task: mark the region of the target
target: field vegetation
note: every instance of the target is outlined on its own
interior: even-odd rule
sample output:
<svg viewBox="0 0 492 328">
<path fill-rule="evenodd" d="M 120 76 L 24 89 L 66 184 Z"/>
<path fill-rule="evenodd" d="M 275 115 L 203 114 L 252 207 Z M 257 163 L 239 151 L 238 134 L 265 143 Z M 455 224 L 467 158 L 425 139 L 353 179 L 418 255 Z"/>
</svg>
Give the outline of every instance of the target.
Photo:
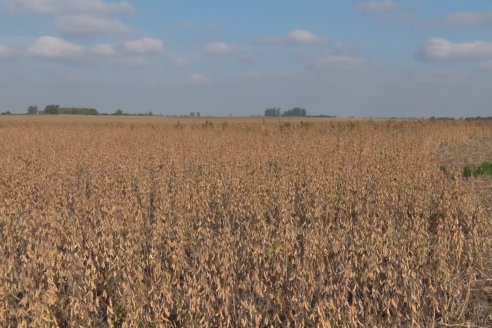
<svg viewBox="0 0 492 328">
<path fill-rule="evenodd" d="M 490 261 L 491 243 L 490 212 L 477 187 L 487 176 L 465 178 L 462 173 L 463 165 L 443 159 L 443 150 L 475 140 L 492 140 L 492 123 L 487 121 L 374 121 L 301 119 L 184 119 L 105 117 L 45 117 L 1 118 L 0 123 L 0 326 L 5 327 L 446 327 L 492 326 Z"/>
</svg>

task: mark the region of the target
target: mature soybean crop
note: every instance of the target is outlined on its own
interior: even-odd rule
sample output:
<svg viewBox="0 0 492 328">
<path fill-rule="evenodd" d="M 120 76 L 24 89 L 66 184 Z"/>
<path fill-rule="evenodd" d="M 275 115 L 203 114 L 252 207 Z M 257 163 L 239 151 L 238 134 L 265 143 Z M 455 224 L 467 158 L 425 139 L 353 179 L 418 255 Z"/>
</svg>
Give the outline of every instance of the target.
<svg viewBox="0 0 492 328">
<path fill-rule="evenodd" d="M 107 118 L 81 119 L 46 118 L 0 121 L 0 325 L 4 327 L 105 327 L 348 327 L 486 325 L 488 321 L 474 305 L 473 288 L 486 272 L 485 261 L 490 254 L 490 220 L 474 190 L 473 183 L 456 172 L 441 172 L 439 158 L 439 146 L 491 135 L 490 122 L 360 121 L 312 120 L 237 120 L 117 119 Z"/>
</svg>

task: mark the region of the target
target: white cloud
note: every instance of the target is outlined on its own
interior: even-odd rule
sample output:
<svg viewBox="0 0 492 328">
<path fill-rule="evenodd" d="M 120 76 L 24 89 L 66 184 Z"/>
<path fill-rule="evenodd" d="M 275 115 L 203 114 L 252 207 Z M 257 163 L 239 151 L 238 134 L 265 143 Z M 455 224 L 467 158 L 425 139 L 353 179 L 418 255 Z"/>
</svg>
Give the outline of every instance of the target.
<svg viewBox="0 0 492 328">
<path fill-rule="evenodd" d="M 11 59 L 14 55 L 14 51 L 10 48 L 4 45 L 0 44 L 0 60 L 4 60 Z"/>
<path fill-rule="evenodd" d="M 70 59 L 68 60 L 78 59 L 82 57 L 84 53 L 84 50 L 81 46 L 71 43 L 60 38 L 49 36 L 43 36 L 36 40 L 34 44 L 28 49 L 29 54 L 38 57 L 49 59 Z"/>
<path fill-rule="evenodd" d="M 366 3 L 360 5 L 359 8 L 363 11 L 367 13 L 376 14 L 389 12 L 398 10 L 399 9 L 399 5 L 393 1 L 389 0 L 385 0 L 381 1 L 370 1 Z"/>
<path fill-rule="evenodd" d="M 325 42 L 327 40 L 307 30 L 301 29 L 295 29 L 288 34 L 287 37 L 280 38 L 276 37 L 272 38 L 271 37 L 261 38 L 256 42 L 263 45 L 271 45 L 306 44 L 320 44 Z"/>
<path fill-rule="evenodd" d="M 463 12 L 452 14 L 444 18 L 443 22 L 447 25 L 459 27 L 482 26 L 492 25 L 492 11 L 486 12 Z"/>
<path fill-rule="evenodd" d="M 69 16 L 65 16 L 58 19 L 55 24 L 56 27 L 59 32 L 64 35 L 75 36 L 90 36 L 109 35 L 127 33 L 130 29 L 120 21 L 115 19 L 109 19 L 86 15 L 71 15 Z"/>
<path fill-rule="evenodd" d="M 51 15 L 60 14 L 99 14 L 103 15 L 126 14 L 133 12 L 133 6 L 127 1 L 115 1 L 109 2 L 101 0 L 8 0 L 7 6 L 13 13 L 28 14 Z"/>
<path fill-rule="evenodd" d="M 304 56 L 303 60 L 306 62 L 307 69 L 319 71 L 320 70 L 352 70 L 367 67 L 370 63 L 367 59 L 360 57 L 350 55 L 342 54 L 319 53 L 312 55 L 308 56 Z"/>
<path fill-rule="evenodd" d="M 200 74 L 193 74 L 189 77 L 189 81 L 191 84 L 200 85 L 206 84 L 210 83 L 210 79 Z"/>
<path fill-rule="evenodd" d="M 293 42 L 294 43 L 316 44 L 324 42 L 324 39 L 316 35 L 309 31 L 300 29 L 295 29 L 289 33 L 287 38 L 288 40 Z"/>
<path fill-rule="evenodd" d="M 436 60 L 434 61 L 469 59 L 484 59 L 492 58 L 492 42 L 477 41 L 461 43 L 453 43 L 443 38 L 436 37 L 429 40 L 416 54 L 417 58 L 424 60 Z"/>
<path fill-rule="evenodd" d="M 28 50 L 28 52 L 31 56 L 54 60 L 69 61 L 87 64 L 113 64 L 125 66 L 142 66 L 150 63 L 148 56 L 160 53 L 163 51 L 162 41 L 150 38 L 144 38 L 124 43 L 105 43 L 83 46 L 69 42 L 61 38 L 50 36 L 43 36 L 36 40 Z"/>
<path fill-rule="evenodd" d="M 345 55 L 329 55 L 322 57 L 318 58 L 319 62 L 322 66 L 330 67 L 343 68 L 351 68 L 362 65 L 367 63 L 366 59 L 359 57 L 353 57 Z"/>
<path fill-rule="evenodd" d="M 124 43 L 124 47 L 127 52 L 133 54 L 145 55 L 158 54 L 162 53 L 164 50 L 164 44 L 160 39 L 148 37 L 126 42 Z"/>
<path fill-rule="evenodd" d="M 106 57 L 115 56 L 117 53 L 114 46 L 111 44 L 98 44 L 92 48 L 92 52 L 96 55 L 102 56 Z"/>
<path fill-rule="evenodd" d="M 228 44 L 224 42 L 215 42 L 207 45 L 203 49 L 206 54 L 217 55 L 225 55 L 233 53 L 233 47 Z"/>
</svg>

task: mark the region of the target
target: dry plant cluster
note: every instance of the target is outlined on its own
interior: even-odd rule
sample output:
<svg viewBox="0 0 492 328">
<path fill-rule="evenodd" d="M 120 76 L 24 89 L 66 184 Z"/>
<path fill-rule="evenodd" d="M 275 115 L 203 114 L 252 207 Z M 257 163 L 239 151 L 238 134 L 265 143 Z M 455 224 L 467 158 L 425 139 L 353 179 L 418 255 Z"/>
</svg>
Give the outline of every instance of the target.
<svg viewBox="0 0 492 328">
<path fill-rule="evenodd" d="M 490 254 L 490 218 L 486 215 L 470 180 L 441 172 L 437 150 L 443 144 L 491 136 L 490 122 L 360 121 L 314 120 L 195 120 L 122 118 L 66 119 L 20 119 L 0 122 L 0 326 L 7 327 L 395 327 L 489 325 L 488 313 L 474 302 L 476 282 L 485 279 L 485 260 Z"/>
</svg>

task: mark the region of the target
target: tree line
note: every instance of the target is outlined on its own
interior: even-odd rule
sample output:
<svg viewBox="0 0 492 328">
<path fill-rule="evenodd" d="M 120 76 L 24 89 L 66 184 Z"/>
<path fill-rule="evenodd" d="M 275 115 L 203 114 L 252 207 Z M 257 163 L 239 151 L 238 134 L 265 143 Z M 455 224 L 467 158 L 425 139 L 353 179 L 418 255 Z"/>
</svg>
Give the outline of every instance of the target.
<svg viewBox="0 0 492 328">
<path fill-rule="evenodd" d="M 99 113 L 96 109 L 92 108 L 76 107 L 62 107 L 58 105 L 47 105 L 43 110 L 39 110 L 38 106 L 32 105 L 27 108 L 27 115 L 41 115 L 45 114 L 54 115 L 60 114 L 71 115 L 105 115 L 128 116 L 153 116 L 153 113 L 151 111 L 144 113 L 133 114 L 127 113 L 120 109 L 118 109 L 113 113 L 109 114 L 105 113 Z"/>
<path fill-rule="evenodd" d="M 280 108 L 269 108 L 265 110 L 264 116 L 269 117 L 281 117 L 279 116 L 288 117 L 302 117 L 307 116 L 307 112 L 305 108 L 296 107 L 289 110 L 282 112 Z"/>
<path fill-rule="evenodd" d="M 92 108 L 65 107 L 61 107 L 58 105 L 47 105 L 41 112 L 36 105 L 32 105 L 27 108 L 27 115 L 48 114 L 60 114 L 83 115 L 97 115 L 100 113 L 96 109 Z"/>
</svg>

